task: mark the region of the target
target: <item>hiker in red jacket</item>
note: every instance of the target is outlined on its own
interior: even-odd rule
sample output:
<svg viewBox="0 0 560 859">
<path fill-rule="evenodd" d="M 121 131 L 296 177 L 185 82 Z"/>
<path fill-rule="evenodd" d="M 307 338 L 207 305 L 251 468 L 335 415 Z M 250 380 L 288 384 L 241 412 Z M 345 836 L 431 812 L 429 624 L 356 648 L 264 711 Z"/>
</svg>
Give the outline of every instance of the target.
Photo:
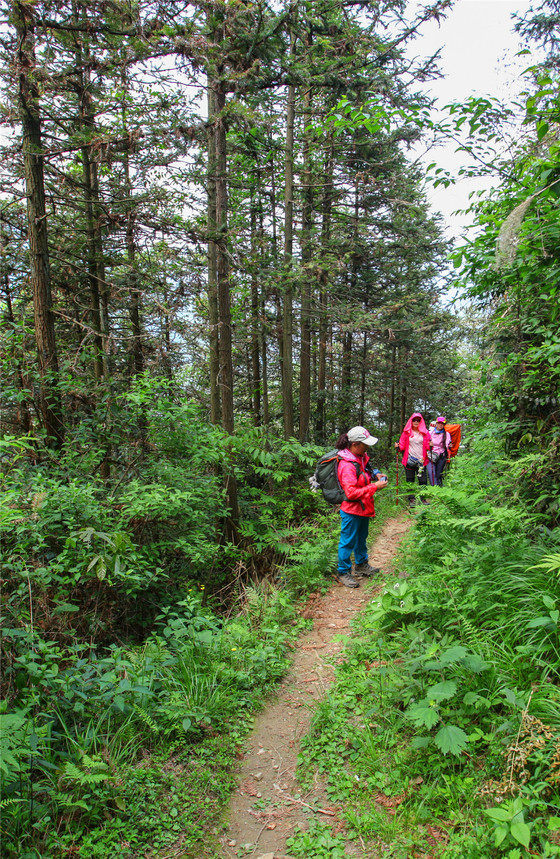
<svg viewBox="0 0 560 859">
<path fill-rule="evenodd" d="M 402 463 L 405 469 L 405 478 L 408 483 L 414 483 L 417 473 L 419 485 L 423 486 L 427 485 L 427 475 L 428 451 L 431 446 L 431 438 L 421 413 L 413 413 L 406 423 L 400 438 L 395 447 L 403 453 Z M 411 507 L 415 502 L 415 495 L 409 494 L 408 500 Z M 423 503 L 428 503 L 427 499 L 422 499 Z"/>
<path fill-rule="evenodd" d="M 380 570 L 369 565 L 367 545 L 366 544 L 370 518 L 375 516 L 374 501 L 373 497 L 376 491 L 387 486 L 387 477 L 368 469 L 369 457 L 367 450 L 377 443 L 377 438 L 373 437 L 364 427 L 357 426 L 342 434 L 336 445 L 339 452 L 338 477 L 347 500 L 343 502 L 340 509 L 341 521 L 341 531 L 338 554 L 337 581 L 348 587 L 355 588 L 360 585 L 356 577 L 369 577 Z M 352 574 L 351 556 L 354 551 L 355 569 L 355 578 Z"/>
</svg>

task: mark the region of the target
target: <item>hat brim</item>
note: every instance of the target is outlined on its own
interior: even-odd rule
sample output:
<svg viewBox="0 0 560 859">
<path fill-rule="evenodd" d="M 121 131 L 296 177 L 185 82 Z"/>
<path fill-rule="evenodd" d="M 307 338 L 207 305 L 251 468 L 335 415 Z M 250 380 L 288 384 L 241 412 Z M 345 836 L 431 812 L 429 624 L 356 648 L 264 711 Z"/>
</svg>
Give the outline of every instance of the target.
<svg viewBox="0 0 560 859">
<path fill-rule="evenodd" d="M 363 443 L 367 445 L 367 446 L 371 446 L 375 445 L 378 441 L 378 438 L 371 436 L 367 437 L 369 438 L 363 440 Z"/>
</svg>

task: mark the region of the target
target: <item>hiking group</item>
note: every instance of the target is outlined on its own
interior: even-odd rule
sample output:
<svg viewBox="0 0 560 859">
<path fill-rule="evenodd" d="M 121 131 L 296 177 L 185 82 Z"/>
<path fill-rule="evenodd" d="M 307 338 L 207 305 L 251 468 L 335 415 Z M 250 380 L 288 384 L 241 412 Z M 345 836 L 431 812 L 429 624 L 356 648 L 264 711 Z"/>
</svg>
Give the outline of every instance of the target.
<svg viewBox="0 0 560 859">
<path fill-rule="evenodd" d="M 438 416 L 435 422 L 427 429 L 422 413 L 414 412 L 406 423 L 399 440 L 395 445 L 396 450 L 402 452 L 402 464 L 405 470 L 405 479 L 407 483 L 414 483 L 417 476 L 419 486 L 433 485 L 443 486 L 443 472 L 453 453 L 453 444 L 451 434 L 446 428 L 446 417 Z M 410 506 L 415 504 L 415 495 L 410 493 L 407 497 Z M 422 503 L 429 503 L 427 498 L 422 497 Z"/>
<path fill-rule="evenodd" d="M 369 520 L 375 516 L 374 494 L 388 485 L 388 477 L 372 467 L 368 451 L 379 441 L 362 426 L 356 426 L 341 435 L 334 450 L 321 457 L 311 481 L 312 487 L 321 489 L 325 498 L 332 504 L 340 505 L 341 528 L 338 552 L 336 579 L 346 587 L 359 588 L 359 579 L 379 572 L 379 568 L 370 566 L 367 545 Z M 446 427 L 445 417 L 439 416 L 429 430 L 421 413 L 415 412 L 407 421 L 395 449 L 403 453 L 402 462 L 407 483 L 414 483 L 418 475 L 418 485 L 442 486 L 444 470 L 448 461 L 457 451 L 460 428 L 455 440 Z M 411 493 L 407 496 L 410 507 L 414 504 L 415 496 Z M 352 569 L 352 553 L 354 557 L 354 569 Z M 427 499 L 422 498 L 423 503 L 429 503 Z"/>
</svg>

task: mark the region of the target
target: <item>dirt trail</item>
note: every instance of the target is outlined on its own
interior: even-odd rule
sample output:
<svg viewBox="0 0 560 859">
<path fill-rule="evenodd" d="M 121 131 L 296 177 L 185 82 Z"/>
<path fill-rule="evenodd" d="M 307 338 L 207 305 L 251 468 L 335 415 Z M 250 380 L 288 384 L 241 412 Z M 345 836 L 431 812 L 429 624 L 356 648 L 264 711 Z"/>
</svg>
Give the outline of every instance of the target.
<svg viewBox="0 0 560 859">
<path fill-rule="evenodd" d="M 329 803 L 319 783 L 304 797 L 296 780 L 295 773 L 300 742 L 309 729 L 314 704 L 323 697 L 334 678 L 332 663 L 345 645 L 337 638 L 349 633 L 352 619 L 378 591 L 367 586 L 351 590 L 335 583 L 325 596 L 317 596 L 307 608 L 308 616 L 314 619 L 314 629 L 299 640 L 292 669 L 280 686 L 277 697 L 256 720 L 240 769 L 238 789 L 231 799 L 227 816 L 228 824 L 221 837 L 223 857 L 253 856 L 257 859 L 289 859 L 286 842 L 297 823 L 306 826 L 311 808 L 318 810 L 320 819 L 334 822 L 336 810 L 329 807 Z M 403 536 L 410 526 L 409 516 L 388 520 L 370 551 L 370 564 L 387 570 Z"/>
</svg>

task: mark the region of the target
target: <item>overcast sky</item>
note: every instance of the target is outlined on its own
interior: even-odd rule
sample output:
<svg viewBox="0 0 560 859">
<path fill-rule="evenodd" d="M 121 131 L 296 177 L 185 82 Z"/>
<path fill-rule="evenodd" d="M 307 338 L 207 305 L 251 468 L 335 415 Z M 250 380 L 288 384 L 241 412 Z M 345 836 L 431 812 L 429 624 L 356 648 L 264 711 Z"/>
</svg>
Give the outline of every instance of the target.
<svg viewBox="0 0 560 859">
<path fill-rule="evenodd" d="M 458 0 L 442 23 L 431 22 L 423 27 L 422 34 L 413 44 L 411 52 L 426 56 L 442 48 L 440 65 L 445 77 L 435 81 L 430 86 L 440 105 L 474 96 L 490 95 L 513 101 L 523 88 L 522 71 L 530 64 L 531 58 L 527 56 L 515 57 L 516 53 L 523 47 L 513 28 L 512 12 L 525 13 L 532 4 L 523 0 Z M 441 212 L 449 235 L 460 239 L 470 218 L 452 216 L 453 211 L 468 206 L 468 192 L 489 185 L 487 178 L 483 180 L 462 180 L 453 187 L 428 190 L 433 208 Z M 451 144 L 433 150 L 425 157 L 427 162 L 437 161 L 439 165 L 455 174 L 461 165 L 466 163 L 466 155 L 454 152 L 455 146 Z"/>
</svg>

